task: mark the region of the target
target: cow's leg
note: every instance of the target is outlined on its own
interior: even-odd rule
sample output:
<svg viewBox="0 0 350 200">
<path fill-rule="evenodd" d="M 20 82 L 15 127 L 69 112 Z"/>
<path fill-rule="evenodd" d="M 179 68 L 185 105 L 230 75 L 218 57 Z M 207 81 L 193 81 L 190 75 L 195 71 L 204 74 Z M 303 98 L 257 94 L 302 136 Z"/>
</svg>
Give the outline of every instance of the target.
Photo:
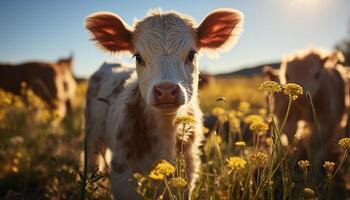
<svg viewBox="0 0 350 200">
<path fill-rule="evenodd" d="M 99 152 L 100 148 L 99 147 L 99 139 L 98 134 L 91 129 L 88 129 L 86 133 L 86 146 L 87 162 L 88 168 L 89 170 L 93 170 L 97 168 L 95 167 L 100 167 L 98 166 L 99 162 L 99 156 L 101 152 Z"/>
<path fill-rule="evenodd" d="M 311 180 L 313 184 L 315 184 L 319 183 L 324 175 L 323 171 L 322 166 L 324 162 L 327 158 L 327 154 L 331 155 L 333 150 L 328 145 L 332 145 L 334 142 L 331 136 L 334 134 L 337 134 L 333 125 L 329 123 L 329 121 L 321 119 L 320 118 L 319 125 L 319 130 L 314 129 L 314 130 L 309 139 L 308 145 L 308 152 L 310 160 L 313 166 L 313 171 L 312 178 Z"/>
<path fill-rule="evenodd" d="M 114 199 L 123 200 L 136 199 L 134 200 L 142 199 L 142 198 L 136 191 L 137 184 L 135 179 L 133 177 L 133 173 L 131 168 L 127 165 L 125 161 L 119 158 L 116 152 L 113 152 L 111 164 L 111 171 L 110 175 L 111 179 L 111 188 L 112 194 Z"/>
<path fill-rule="evenodd" d="M 100 154 L 104 155 L 104 149 L 105 151 L 104 145 L 102 141 L 101 133 L 103 130 L 100 121 L 97 119 L 102 117 L 97 111 L 99 108 L 98 102 L 96 100 L 88 98 L 85 112 L 85 116 L 86 122 L 85 120 L 86 141 L 86 145 L 87 163 L 89 170 L 94 170 L 97 166 L 98 168 L 99 160 L 99 156 Z"/>
</svg>

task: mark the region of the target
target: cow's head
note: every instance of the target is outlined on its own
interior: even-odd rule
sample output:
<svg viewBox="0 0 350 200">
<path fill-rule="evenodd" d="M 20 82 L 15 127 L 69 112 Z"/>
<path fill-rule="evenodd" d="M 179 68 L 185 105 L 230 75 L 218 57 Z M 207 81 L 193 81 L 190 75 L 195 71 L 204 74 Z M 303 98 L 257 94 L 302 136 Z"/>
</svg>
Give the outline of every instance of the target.
<svg viewBox="0 0 350 200">
<path fill-rule="evenodd" d="M 241 29 L 243 18 L 242 14 L 236 10 L 228 9 L 221 9 L 210 13 L 198 27 L 195 27 L 193 20 L 189 17 L 174 12 L 166 13 L 153 13 L 136 23 L 134 28 L 130 28 L 120 17 L 112 13 L 101 12 L 89 16 L 86 21 L 86 27 L 91 32 L 96 43 L 105 50 L 115 53 L 120 52 L 127 52 L 132 53 L 136 61 L 136 68 L 138 76 L 138 81 L 141 94 L 147 104 L 159 111 L 167 113 L 173 113 L 181 106 L 190 102 L 193 96 L 197 95 L 198 81 L 199 71 L 197 65 L 197 53 L 202 49 L 217 50 L 234 41 L 237 37 Z"/>
<path fill-rule="evenodd" d="M 324 80 L 327 68 L 335 67 L 337 63 L 343 61 L 343 57 L 341 53 L 337 51 L 329 54 L 319 49 L 310 49 L 285 58 L 281 65 L 281 69 L 280 78 L 282 84 L 290 82 L 299 84 L 303 87 L 305 91 L 309 91 L 312 96 L 316 94 L 320 87 L 320 83 Z"/>
</svg>

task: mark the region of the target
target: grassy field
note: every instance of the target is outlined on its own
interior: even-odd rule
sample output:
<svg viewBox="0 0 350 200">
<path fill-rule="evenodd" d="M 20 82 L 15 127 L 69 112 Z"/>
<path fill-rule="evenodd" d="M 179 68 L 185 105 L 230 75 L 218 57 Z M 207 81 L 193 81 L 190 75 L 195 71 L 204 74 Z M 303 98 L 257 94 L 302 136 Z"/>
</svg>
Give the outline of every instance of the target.
<svg viewBox="0 0 350 200">
<path fill-rule="evenodd" d="M 328 162 L 325 166 L 326 173 L 320 183 L 312 183 L 312 177 L 313 165 L 309 166 L 309 161 L 299 162 L 291 151 L 294 147 L 286 147 L 281 144 L 280 135 L 281 131 L 271 123 L 271 119 L 266 113 L 264 92 L 257 89 L 264 79 L 257 77 L 252 78 L 229 78 L 216 80 L 215 84 L 203 88 L 200 92 L 201 106 L 205 114 L 215 115 L 218 119 L 218 127 L 228 122 L 229 132 L 229 140 L 223 139 L 224 129 L 220 129 L 216 132 L 206 130 L 207 140 L 203 148 L 202 164 L 199 183 L 193 193 L 194 199 L 335 199 L 342 195 L 346 195 L 344 190 L 338 190 L 339 176 L 346 176 L 344 170 L 347 165 L 348 154 L 349 150 L 343 149 L 344 154 L 343 161 L 335 161 L 335 166 Z M 108 175 L 104 172 L 88 172 L 86 187 L 82 189 L 84 175 L 81 162 L 81 154 L 84 148 L 83 117 L 84 97 L 87 85 L 83 83 L 79 85 L 75 102 L 73 117 L 58 123 L 54 112 L 49 112 L 44 103 L 29 91 L 25 91 L 25 98 L 20 98 L 0 90 L 0 199 L 81 199 L 83 190 L 88 199 L 111 199 L 108 189 L 109 185 Z M 184 174 L 181 153 L 175 163 L 159 163 L 160 167 L 165 167 L 170 174 L 160 177 L 152 176 L 152 172 L 158 172 L 156 167 L 149 175 L 135 174 L 135 180 L 139 182 L 137 190 L 148 199 L 159 199 L 160 193 L 171 199 L 185 199 L 184 194 L 189 190 Z M 190 125 L 191 120 L 186 117 L 178 120 L 184 127 Z M 168 185 L 164 189 L 156 194 L 158 186 L 163 184 Z M 250 138 L 242 134 L 251 134 Z M 345 146 L 349 141 L 343 141 Z M 242 138 L 249 138 L 243 142 Z"/>
</svg>

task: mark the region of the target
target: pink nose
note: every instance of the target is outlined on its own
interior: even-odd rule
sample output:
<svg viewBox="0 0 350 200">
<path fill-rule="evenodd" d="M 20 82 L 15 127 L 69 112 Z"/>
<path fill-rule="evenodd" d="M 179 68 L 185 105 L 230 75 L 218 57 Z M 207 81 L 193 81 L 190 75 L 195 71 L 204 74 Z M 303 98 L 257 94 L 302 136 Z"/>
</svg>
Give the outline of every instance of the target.
<svg viewBox="0 0 350 200">
<path fill-rule="evenodd" d="M 160 83 L 155 85 L 153 89 L 153 91 L 155 99 L 156 104 L 175 104 L 178 98 L 179 94 L 179 89 L 178 85 L 172 82 L 168 81 L 163 81 Z"/>
</svg>

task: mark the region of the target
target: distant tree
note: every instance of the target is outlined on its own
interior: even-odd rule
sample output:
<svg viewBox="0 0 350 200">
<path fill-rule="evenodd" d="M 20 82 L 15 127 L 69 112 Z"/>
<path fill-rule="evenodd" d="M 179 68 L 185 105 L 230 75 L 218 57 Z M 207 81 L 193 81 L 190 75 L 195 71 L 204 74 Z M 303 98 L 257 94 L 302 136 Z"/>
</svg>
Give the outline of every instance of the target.
<svg viewBox="0 0 350 200">
<path fill-rule="evenodd" d="M 350 27 L 349 29 L 349 36 L 346 38 L 340 41 L 340 42 L 336 44 L 335 49 L 340 50 L 344 55 L 345 60 L 345 64 L 348 66 L 350 66 Z"/>
</svg>

